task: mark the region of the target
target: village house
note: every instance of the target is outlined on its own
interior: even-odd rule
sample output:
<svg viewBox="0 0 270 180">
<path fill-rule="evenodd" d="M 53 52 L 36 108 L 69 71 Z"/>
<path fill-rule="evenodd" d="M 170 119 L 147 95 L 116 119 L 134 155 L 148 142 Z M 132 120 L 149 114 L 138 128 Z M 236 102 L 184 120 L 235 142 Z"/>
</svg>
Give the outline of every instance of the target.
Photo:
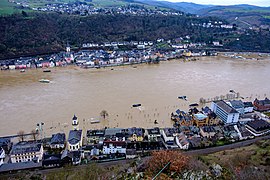
<svg viewBox="0 0 270 180">
<path fill-rule="evenodd" d="M 196 113 L 198 114 L 193 114 L 193 119 L 194 125 L 195 123 L 197 127 L 203 126 L 207 126 L 209 123 L 209 118 L 208 116 L 201 113 Z"/>
<path fill-rule="evenodd" d="M 187 150 L 189 147 L 189 142 L 185 134 L 183 132 L 181 133 L 180 134 L 176 136 L 176 143 L 179 147 L 180 149 Z"/>
<path fill-rule="evenodd" d="M 244 103 L 240 100 L 233 100 L 226 102 L 237 111 L 241 114 L 240 115 L 244 114 L 245 112 L 245 108 Z"/>
<path fill-rule="evenodd" d="M 175 139 L 178 134 L 180 134 L 180 130 L 177 128 L 164 128 L 160 130 L 162 137 L 165 143 L 165 146 L 168 148 L 175 148 L 179 147 L 175 144 Z"/>
<path fill-rule="evenodd" d="M 42 166 L 45 167 L 49 168 L 52 167 L 57 167 L 61 166 L 61 154 L 45 154 L 43 155 Z"/>
<path fill-rule="evenodd" d="M 53 134 L 51 139 L 50 142 L 50 147 L 53 149 L 60 148 L 64 149 L 65 148 L 65 144 L 66 138 L 65 133 L 56 133 L 58 134 Z"/>
<path fill-rule="evenodd" d="M 251 132 L 254 136 L 258 136 L 263 135 L 270 132 L 270 123 L 266 122 L 268 121 L 262 120 L 255 120 L 253 121 L 249 121 L 246 125 L 247 131 L 248 129 L 250 133 Z"/>
<path fill-rule="evenodd" d="M 13 145 L 12 149 L 10 153 L 10 157 L 11 163 L 15 163 L 31 161 L 36 161 L 38 162 L 42 160 L 43 156 L 43 147 L 41 143 L 33 142 L 34 141 L 31 141 L 27 142 L 20 142 L 14 145 Z"/>
<path fill-rule="evenodd" d="M 267 98 L 266 98 L 263 100 L 259 100 L 256 98 L 253 103 L 254 107 L 255 110 L 260 111 L 266 111 L 270 110 L 270 100 Z"/>
<path fill-rule="evenodd" d="M 249 113 L 253 112 L 254 108 L 254 107 L 252 103 L 253 102 L 243 102 L 244 106 L 244 113 Z"/>
<path fill-rule="evenodd" d="M 229 139 L 234 142 L 235 141 L 240 139 L 239 135 L 235 128 L 233 124 L 228 124 L 230 125 L 225 125 L 223 128 L 224 137 L 228 138 Z"/>
<path fill-rule="evenodd" d="M 127 139 L 131 141 L 142 141 L 144 140 L 144 136 L 145 130 L 143 128 L 139 128 L 133 127 L 134 128 L 130 128 L 126 129 L 127 135 L 128 136 Z"/>
<path fill-rule="evenodd" d="M 103 129 L 99 130 L 88 130 L 87 133 L 87 142 L 89 145 L 98 144 L 103 144 L 104 137 L 105 131 L 106 130 Z"/>
<path fill-rule="evenodd" d="M 156 128 L 148 129 L 146 131 L 146 136 L 149 142 L 150 141 L 159 141 L 159 138 L 161 138 L 160 129 L 158 127 L 154 127 Z"/>
<path fill-rule="evenodd" d="M 0 147 L 2 147 L 7 154 L 11 149 L 12 147 L 12 143 L 10 138 L 0 138 Z"/>
<path fill-rule="evenodd" d="M 213 101 L 211 104 L 211 110 L 226 124 L 233 123 L 237 123 L 239 120 L 239 112 L 237 111 L 232 107 L 222 100 L 218 101 Z"/>
<path fill-rule="evenodd" d="M 5 151 L 1 146 L 0 149 L 0 167 L 3 163 L 4 164 L 5 155 Z"/>
<path fill-rule="evenodd" d="M 200 127 L 200 133 L 202 137 L 211 138 L 215 136 L 216 132 L 213 126 L 204 126 Z"/>
<path fill-rule="evenodd" d="M 182 111 L 179 109 L 177 109 L 176 112 L 175 116 L 174 114 L 172 114 L 171 119 L 177 122 L 179 125 L 184 126 L 188 126 L 193 125 L 192 116 L 183 111 Z"/>
<path fill-rule="evenodd" d="M 202 108 L 202 112 L 203 114 L 208 116 L 209 120 L 208 118 L 208 125 L 218 125 L 220 121 L 217 117 L 217 115 L 207 106 Z"/>
<path fill-rule="evenodd" d="M 126 142 L 124 141 L 104 141 L 103 144 L 103 154 L 115 154 L 117 153 L 122 154 L 126 154 Z"/>
</svg>

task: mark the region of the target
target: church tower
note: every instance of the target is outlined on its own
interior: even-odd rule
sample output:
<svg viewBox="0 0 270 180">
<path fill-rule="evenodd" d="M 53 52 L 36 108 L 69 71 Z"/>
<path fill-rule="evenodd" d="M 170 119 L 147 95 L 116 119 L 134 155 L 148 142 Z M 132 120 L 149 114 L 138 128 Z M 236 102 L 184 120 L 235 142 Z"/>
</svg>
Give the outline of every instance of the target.
<svg viewBox="0 0 270 180">
<path fill-rule="evenodd" d="M 74 130 L 78 130 L 79 128 L 79 122 L 77 117 L 74 113 L 74 117 L 72 119 L 72 126 Z"/>
<path fill-rule="evenodd" d="M 71 49 L 69 43 L 67 43 L 66 50 L 67 54 L 68 52 L 69 54 Z"/>
</svg>

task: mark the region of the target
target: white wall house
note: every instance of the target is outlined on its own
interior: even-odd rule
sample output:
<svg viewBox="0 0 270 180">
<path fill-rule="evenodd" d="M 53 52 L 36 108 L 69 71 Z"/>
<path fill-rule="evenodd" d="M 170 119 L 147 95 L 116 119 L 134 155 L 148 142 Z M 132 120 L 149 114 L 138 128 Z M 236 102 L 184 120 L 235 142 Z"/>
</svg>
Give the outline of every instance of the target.
<svg viewBox="0 0 270 180">
<path fill-rule="evenodd" d="M 174 141 L 175 137 L 179 134 L 179 130 L 178 132 L 177 129 L 173 128 L 165 128 L 161 130 L 160 131 L 162 136 L 165 142 L 172 141 Z"/>
<path fill-rule="evenodd" d="M 122 141 L 104 141 L 103 144 L 103 154 L 113 154 L 118 152 L 119 153 L 127 154 L 126 153 L 126 142 Z"/>
<path fill-rule="evenodd" d="M 43 159 L 43 147 L 41 143 L 31 142 L 19 142 L 13 146 L 11 151 L 10 156 L 11 163 L 25 162 L 35 160 L 38 162 Z"/>
<path fill-rule="evenodd" d="M 218 101 L 213 101 L 211 105 L 211 110 L 215 113 L 216 113 L 219 118 L 226 124 L 233 123 L 237 123 L 239 120 L 239 112 L 237 111 L 232 107 L 222 100 Z"/>
</svg>

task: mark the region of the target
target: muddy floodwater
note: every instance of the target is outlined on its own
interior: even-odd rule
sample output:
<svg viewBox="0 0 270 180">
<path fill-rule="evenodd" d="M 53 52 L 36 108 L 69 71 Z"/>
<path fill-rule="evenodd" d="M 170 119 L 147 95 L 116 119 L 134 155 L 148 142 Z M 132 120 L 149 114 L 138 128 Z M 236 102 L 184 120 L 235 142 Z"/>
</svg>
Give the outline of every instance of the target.
<svg viewBox="0 0 270 180">
<path fill-rule="evenodd" d="M 45 135 L 48 136 L 55 132 L 68 132 L 71 128 L 71 120 L 74 114 L 79 118 L 80 127 L 85 130 L 89 129 L 105 127 L 141 127 L 148 128 L 156 126 L 163 127 L 171 127 L 172 123 L 170 119 L 171 112 L 179 108 L 184 110 L 188 110 L 188 105 L 192 103 L 198 103 L 201 97 L 208 98 L 227 94 L 231 88 L 237 92 L 248 101 L 252 100 L 256 97 L 261 98 L 270 97 L 270 60 L 243 60 L 214 57 L 205 57 L 195 61 L 185 62 L 176 60 L 172 61 L 162 62 L 157 65 L 148 65 L 146 64 L 133 66 L 117 67 L 102 69 L 83 69 L 73 66 L 62 68 L 53 68 L 50 73 L 45 73 L 40 69 L 32 69 L 22 73 L 16 70 L 10 71 L 0 71 L 0 136 L 17 134 L 18 131 L 23 130 L 28 133 L 33 129 L 35 129 L 38 122 L 44 122 Z M 100 117 L 100 112 L 105 109 L 109 115 L 105 121 Z M 39 80 L 43 78 L 51 80 L 51 83 L 40 83 Z M 187 101 L 176 98 L 184 95 L 188 97 Z M 138 108 L 132 108 L 132 105 L 139 103 L 143 105 Z M 90 124 L 94 120 L 99 120 L 102 122 L 95 124 Z M 156 119 L 158 124 L 154 125 Z"/>
</svg>

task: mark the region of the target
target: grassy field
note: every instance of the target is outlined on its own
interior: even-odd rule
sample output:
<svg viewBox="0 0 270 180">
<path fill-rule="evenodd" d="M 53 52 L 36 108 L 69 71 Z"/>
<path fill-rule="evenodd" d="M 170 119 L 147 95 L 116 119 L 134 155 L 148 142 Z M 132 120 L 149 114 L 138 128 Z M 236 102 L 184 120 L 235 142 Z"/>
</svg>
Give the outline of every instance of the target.
<svg viewBox="0 0 270 180">
<path fill-rule="evenodd" d="M 0 15 L 7 15 L 12 14 L 16 12 L 19 12 L 19 10 L 15 9 L 15 7 L 16 5 L 12 3 L 9 3 L 8 0 L 0 0 Z"/>
<path fill-rule="evenodd" d="M 216 163 L 222 165 L 220 166 L 225 167 L 225 171 L 231 175 L 233 174 L 240 177 L 246 176 L 251 178 L 247 179 L 257 178 L 255 179 L 265 179 L 270 177 L 270 173 L 268 172 L 270 165 L 270 139 L 265 141 L 261 141 L 249 146 L 230 150 L 223 151 L 203 156 L 199 156 L 200 160 L 207 165 L 214 164 Z M 261 172 L 258 174 L 254 173 L 257 171 Z"/>
</svg>

